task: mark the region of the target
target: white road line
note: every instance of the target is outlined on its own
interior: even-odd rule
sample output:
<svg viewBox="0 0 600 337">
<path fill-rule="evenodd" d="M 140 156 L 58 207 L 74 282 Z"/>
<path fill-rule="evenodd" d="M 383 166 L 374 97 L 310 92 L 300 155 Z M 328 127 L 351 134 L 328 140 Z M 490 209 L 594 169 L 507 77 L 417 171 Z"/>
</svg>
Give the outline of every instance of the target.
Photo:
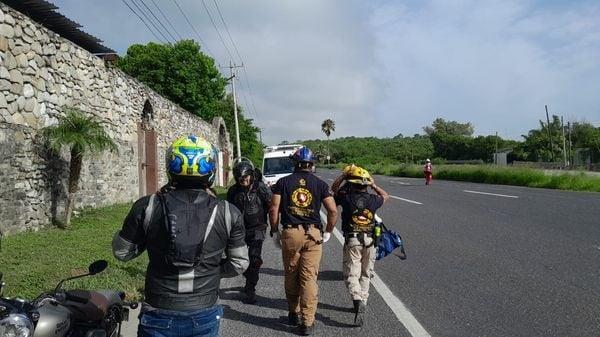
<svg viewBox="0 0 600 337">
<path fill-rule="evenodd" d="M 499 194 L 484 192 L 468 190 L 463 190 L 463 192 L 470 193 L 488 195 L 501 197 L 512 198 L 520 198 L 517 196 L 509 195 Z"/>
<path fill-rule="evenodd" d="M 415 201 L 399 197 L 392 195 L 390 195 L 390 197 L 395 199 L 400 200 L 411 203 L 419 205 L 423 205 L 421 204 L 423 203 Z"/>
<path fill-rule="evenodd" d="M 402 301 L 396 297 L 379 276 L 374 271 L 371 280 L 372 285 L 376 289 L 383 299 L 393 312 L 397 318 L 405 327 L 413 337 L 431 337 L 431 336 L 412 314 L 410 311 Z M 343 236 L 337 228 L 334 228 L 333 234 L 340 243 L 343 244 L 344 240 Z M 320 211 L 322 221 L 326 221 L 326 214 L 322 211 Z"/>
</svg>

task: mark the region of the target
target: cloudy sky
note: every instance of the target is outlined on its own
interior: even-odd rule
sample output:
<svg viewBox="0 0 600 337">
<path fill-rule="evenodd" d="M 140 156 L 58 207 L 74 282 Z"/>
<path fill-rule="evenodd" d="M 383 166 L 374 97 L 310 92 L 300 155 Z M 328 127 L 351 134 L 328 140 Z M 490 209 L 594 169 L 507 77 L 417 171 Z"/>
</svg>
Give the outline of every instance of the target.
<svg viewBox="0 0 600 337">
<path fill-rule="evenodd" d="M 498 134 L 503 137 L 517 139 L 545 118 L 544 105 L 548 105 L 551 113 L 562 115 L 569 121 L 587 121 L 600 125 L 600 1 L 570 0 L 407 0 L 403 1 L 305 0 L 216 0 L 242 59 L 237 54 L 230 41 L 213 0 L 203 0 L 224 40 L 220 40 L 201 0 L 176 0 L 192 23 L 198 34 L 187 23 L 173 0 L 51 0 L 64 15 L 82 24 L 84 30 L 99 38 L 122 55 L 131 44 L 158 40 L 123 2 L 137 11 L 147 5 L 175 37 L 202 39 L 205 43 L 203 48 L 221 64 L 228 64 L 231 58 L 246 65 L 246 72 L 239 72 L 240 103 L 263 131 L 263 139 L 267 144 L 323 137 L 319 124 L 326 118 L 332 118 L 337 125 L 333 136 L 368 136 L 389 137 L 419 133 L 437 117 L 474 123 L 476 134 Z M 155 5 L 162 10 L 175 29 L 168 25 Z"/>
</svg>

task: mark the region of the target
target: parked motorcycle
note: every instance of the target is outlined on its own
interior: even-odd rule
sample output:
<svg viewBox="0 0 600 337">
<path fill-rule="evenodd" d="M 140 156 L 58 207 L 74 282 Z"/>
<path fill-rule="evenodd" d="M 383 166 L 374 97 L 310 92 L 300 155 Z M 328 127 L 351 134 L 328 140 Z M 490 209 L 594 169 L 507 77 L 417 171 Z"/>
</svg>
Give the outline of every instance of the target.
<svg viewBox="0 0 600 337">
<path fill-rule="evenodd" d="M 128 320 L 129 310 L 138 307 L 136 302 L 125 302 L 125 292 L 105 290 L 98 291 L 78 290 L 62 290 L 63 282 L 100 273 L 108 266 L 107 260 L 99 260 L 90 264 L 86 273 L 61 280 L 54 290 L 43 293 L 31 302 L 18 298 L 11 299 L 2 297 L 2 290 L 5 285 L 2 281 L 2 275 L 0 271 L 0 337 L 120 337 L 122 322 Z"/>
</svg>

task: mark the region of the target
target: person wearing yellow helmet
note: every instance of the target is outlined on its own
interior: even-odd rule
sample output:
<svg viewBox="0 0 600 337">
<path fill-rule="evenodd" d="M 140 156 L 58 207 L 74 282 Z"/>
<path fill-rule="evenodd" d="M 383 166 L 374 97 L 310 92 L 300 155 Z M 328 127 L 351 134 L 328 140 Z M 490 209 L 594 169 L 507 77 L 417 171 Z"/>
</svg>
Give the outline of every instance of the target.
<svg viewBox="0 0 600 337">
<path fill-rule="evenodd" d="M 369 294 L 370 280 L 373 273 L 376 254 L 375 239 L 373 235 L 375 224 L 375 213 L 389 198 L 388 193 L 375 184 L 374 180 L 367 170 L 355 165 L 348 165 L 332 185 L 336 204 L 342 207 L 342 229 L 345 239 L 343 251 L 343 276 L 353 302 L 355 316 L 354 321 L 357 326 L 363 326 L 363 315 Z M 369 186 L 376 194 L 369 193 Z"/>
<path fill-rule="evenodd" d="M 122 229 L 115 234 L 113 241 L 113 254 L 119 261 L 129 261 L 147 250 L 149 259 L 145 283 L 145 299 L 142 304 L 138 333 L 139 337 L 162 336 L 217 336 L 223 308 L 217 304 L 220 278 L 239 276 L 248 266 L 248 251 L 244 240 L 245 232 L 242 216 L 238 209 L 224 200 L 219 200 L 209 190 L 215 178 L 217 151 L 208 141 L 196 136 L 185 136 L 177 139 L 166 152 L 166 169 L 169 182 L 159 192 L 141 198 L 135 202 L 125 220 Z M 163 329 L 168 324 L 171 330 Z"/>
</svg>

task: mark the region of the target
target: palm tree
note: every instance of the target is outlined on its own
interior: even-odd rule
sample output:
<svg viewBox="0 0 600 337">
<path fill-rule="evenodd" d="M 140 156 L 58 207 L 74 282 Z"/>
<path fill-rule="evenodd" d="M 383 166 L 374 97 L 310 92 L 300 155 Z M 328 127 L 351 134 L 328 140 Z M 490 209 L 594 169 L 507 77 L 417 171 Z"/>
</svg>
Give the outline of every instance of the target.
<svg viewBox="0 0 600 337">
<path fill-rule="evenodd" d="M 43 129 L 43 135 L 47 139 L 50 149 L 58 153 L 65 145 L 69 148 L 71 156 L 69 166 L 68 193 L 66 215 L 66 219 L 64 225 L 59 223 L 60 227 L 65 228 L 70 225 L 72 210 L 73 212 L 75 197 L 78 187 L 84 154 L 91 153 L 98 153 L 108 149 L 110 152 L 117 150 L 117 146 L 103 128 L 102 123 L 93 116 L 86 116 L 82 111 L 75 109 L 67 108 L 64 116 L 59 117 L 58 123 Z"/>
<path fill-rule="evenodd" d="M 322 132 L 324 132 L 327 137 L 327 148 L 328 160 L 328 164 L 330 164 L 330 157 L 329 138 L 330 136 L 332 131 L 335 131 L 335 123 L 332 119 L 327 119 L 322 122 L 321 127 Z"/>
</svg>

